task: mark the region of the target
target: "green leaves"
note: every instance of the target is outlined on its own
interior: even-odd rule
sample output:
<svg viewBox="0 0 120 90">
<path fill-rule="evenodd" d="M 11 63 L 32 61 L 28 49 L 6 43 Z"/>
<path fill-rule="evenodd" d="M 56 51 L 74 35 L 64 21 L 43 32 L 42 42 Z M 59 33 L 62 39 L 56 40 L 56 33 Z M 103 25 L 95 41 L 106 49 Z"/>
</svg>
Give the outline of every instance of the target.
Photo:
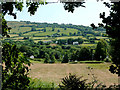
<svg viewBox="0 0 120 90">
<path fill-rule="evenodd" d="M 21 2 L 4 2 L 6 3 L 2 3 L 2 12 L 4 17 L 8 12 L 8 15 L 12 15 L 14 18 L 15 20 L 16 18 L 16 13 L 13 13 L 14 5 L 15 7 L 18 11 L 22 11 L 23 5 L 23 3 Z"/>
<path fill-rule="evenodd" d="M 23 89 L 27 88 L 27 87 L 29 83 L 29 77 L 27 76 L 29 72 L 29 70 L 27 66 L 28 64 L 30 67 L 30 63 L 28 59 L 27 61 L 27 58 L 23 55 L 24 54 L 20 52 L 16 46 L 17 45 L 12 45 L 8 43 L 4 43 L 6 44 L 3 44 L 2 55 L 3 62 L 1 63 L 5 64 L 4 68 L 1 69 L 3 69 L 2 72 L 2 87 L 3 85 L 2 89 L 7 89 L 5 88 L 11 89 L 15 89 L 20 90 L 18 89 Z"/>
<path fill-rule="evenodd" d="M 20 2 L 15 4 L 15 8 L 19 11 L 22 11 L 23 6 L 23 2 Z"/>
<path fill-rule="evenodd" d="M 39 8 L 40 3 L 36 2 L 31 3 L 30 1 L 30 3 L 26 3 L 28 8 L 28 13 L 29 11 L 30 13 L 30 15 L 34 15 L 37 10 L 38 6 Z M 28 6 L 29 6 L 30 7 L 28 7 Z"/>
<path fill-rule="evenodd" d="M 3 36 L 10 37 L 8 34 L 8 31 L 9 33 L 11 28 L 7 26 L 7 24 L 6 20 L 2 17 L 2 36 L 5 37 Z"/>
<path fill-rule="evenodd" d="M 99 60 L 104 60 L 107 55 L 108 47 L 107 49 L 108 45 L 108 44 L 105 40 L 101 39 L 98 43 L 96 48 L 95 55 L 95 59 L 101 61 Z"/>
<path fill-rule="evenodd" d="M 79 6 L 84 7 L 86 7 L 82 4 L 86 2 L 65 2 L 64 7 L 65 10 L 68 10 L 68 12 L 72 12 L 72 14 L 76 6 L 77 7 L 81 7 Z"/>
<path fill-rule="evenodd" d="M 109 71 L 114 74 L 115 72 L 116 74 L 116 69 L 118 68 L 113 65 L 111 65 Z"/>
<path fill-rule="evenodd" d="M 62 85 L 59 85 L 59 87 L 63 90 L 79 90 L 77 89 L 82 90 L 86 90 L 87 86 L 87 84 L 85 83 L 87 79 L 81 80 L 82 77 L 78 77 L 74 74 L 73 76 L 70 72 L 68 77 L 67 75 L 64 79 L 63 77 L 61 83 L 62 81 Z"/>
</svg>

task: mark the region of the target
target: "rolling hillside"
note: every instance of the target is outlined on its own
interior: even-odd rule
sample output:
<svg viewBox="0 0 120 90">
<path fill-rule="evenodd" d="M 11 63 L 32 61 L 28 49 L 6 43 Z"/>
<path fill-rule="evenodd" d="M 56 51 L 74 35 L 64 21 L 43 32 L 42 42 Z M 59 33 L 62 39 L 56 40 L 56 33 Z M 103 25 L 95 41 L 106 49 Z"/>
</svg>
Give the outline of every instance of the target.
<svg viewBox="0 0 120 90">
<path fill-rule="evenodd" d="M 27 39 L 32 39 L 36 42 L 41 41 L 47 41 L 63 39 L 74 38 L 72 39 L 81 38 L 84 40 L 84 45 L 93 44 L 93 43 L 90 42 L 90 40 L 94 40 L 95 41 L 94 44 L 96 43 L 101 39 L 104 39 L 109 40 L 108 37 L 105 37 L 106 33 L 105 35 L 105 29 L 99 28 L 95 30 L 94 31 L 91 27 L 79 25 L 66 24 L 68 25 L 63 24 L 59 24 L 55 23 L 51 24 L 47 23 L 38 23 L 27 21 L 19 21 L 21 22 L 13 21 L 8 21 L 8 26 L 12 27 L 12 28 L 9 34 L 12 40 L 23 41 Z"/>
</svg>

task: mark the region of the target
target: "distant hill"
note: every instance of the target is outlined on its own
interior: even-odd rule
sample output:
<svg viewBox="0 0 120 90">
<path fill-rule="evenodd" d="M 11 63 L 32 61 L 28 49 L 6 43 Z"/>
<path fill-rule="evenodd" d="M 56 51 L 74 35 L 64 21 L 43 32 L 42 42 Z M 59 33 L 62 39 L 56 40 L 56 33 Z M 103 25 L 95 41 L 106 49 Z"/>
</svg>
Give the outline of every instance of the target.
<svg viewBox="0 0 120 90">
<path fill-rule="evenodd" d="M 27 21 L 19 21 L 21 22 L 15 21 L 8 21 L 8 26 L 12 27 L 12 28 L 9 34 L 10 34 L 11 39 L 16 40 L 24 41 L 26 39 L 32 39 L 36 42 L 41 41 L 39 40 L 44 41 L 59 39 L 76 38 L 81 38 L 85 40 L 85 43 L 89 43 L 89 40 L 94 38 L 94 40 L 98 40 L 102 38 L 104 39 L 108 39 L 108 38 L 104 36 L 106 36 L 105 31 L 105 29 L 101 28 L 99 28 L 95 30 L 94 31 L 91 27 L 80 25 L 65 24 L 61 24 L 53 23 L 54 24 L 46 23 L 39 23 Z"/>
</svg>

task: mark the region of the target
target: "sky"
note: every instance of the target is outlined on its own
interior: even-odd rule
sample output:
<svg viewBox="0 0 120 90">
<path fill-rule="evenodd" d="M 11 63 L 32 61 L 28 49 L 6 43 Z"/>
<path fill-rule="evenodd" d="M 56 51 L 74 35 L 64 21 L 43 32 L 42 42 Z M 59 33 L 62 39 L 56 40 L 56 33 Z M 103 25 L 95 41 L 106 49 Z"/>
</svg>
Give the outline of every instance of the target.
<svg viewBox="0 0 120 90">
<path fill-rule="evenodd" d="M 105 7 L 105 6 L 102 1 L 97 2 L 96 0 L 86 0 L 86 3 L 83 4 L 87 7 L 84 8 L 84 7 L 75 8 L 74 12 L 73 13 L 69 12 L 68 11 L 64 9 L 64 4 L 62 3 L 51 3 L 44 5 L 40 5 L 38 9 L 37 8 L 37 12 L 35 12 L 35 15 L 30 16 L 30 13 L 26 11 L 29 9 L 27 8 L 24 1 L 24 7 L 22 11 L 21 12 L 14 10 L 15 13 L 17 13 L 17 19 L 14 19 L 13 16 L 6 15 L 5 18 L 8 21 L 25 21 L 38 22 L 42 23 L 45 22 L 50 23 L 67 24 L 82 25 L 86 26 L 90 26 L 91 23 L 94 23 L 96 26 L 99 22 L 103 21 L 99 18 L 99 14 L 103 12 L 105 12 L 107 17 L 109 14 L 109 8 Z M 55 2 L 58 0 L 46 0 L 49 2 Z"/>
</svg>

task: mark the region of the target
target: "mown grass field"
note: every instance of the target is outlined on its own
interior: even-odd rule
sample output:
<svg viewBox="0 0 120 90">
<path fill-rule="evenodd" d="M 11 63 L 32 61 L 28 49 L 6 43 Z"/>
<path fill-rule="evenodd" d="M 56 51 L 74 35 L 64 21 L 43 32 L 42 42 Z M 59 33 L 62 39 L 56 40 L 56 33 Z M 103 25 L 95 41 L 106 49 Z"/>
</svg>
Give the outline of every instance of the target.
<svg viewBox="0 0 120 90">
<path fill-rule="evenodd" d="M 110 73 L 108 69 L 109 69 L 109 67 L 110 63 L 93 64 L 58 64 L 60 63 L 52 64 L 44 64 L 37 62 L 31 62 L 34 64 L 30 66 L 31 70 L 29 76 L 32 78 L 37 78 L 43 80 L 41 81 L 49 82 L 53 82 L 57 84 L 59 84 L 61 81 L 61 79 L 70 73 L 75 74 L 78 76 L 83 76 L 83 79 L 88 79 L 87 83 L 88 82 L 91 82 L 92 81 L 92 77 L 90 72 L 91 71 L 87 69 L 88 65 L 89 67 L 93 67 L 92 73 L 96 76 L 99 81 L 99 83 L 102 82 L 106 85 L 108 86 L 115 83 L 117 84 L 118 83 L 118 79 L 117 75 Z M 88 75 L 89 74 L 91 75 Z"/>
</svg>

